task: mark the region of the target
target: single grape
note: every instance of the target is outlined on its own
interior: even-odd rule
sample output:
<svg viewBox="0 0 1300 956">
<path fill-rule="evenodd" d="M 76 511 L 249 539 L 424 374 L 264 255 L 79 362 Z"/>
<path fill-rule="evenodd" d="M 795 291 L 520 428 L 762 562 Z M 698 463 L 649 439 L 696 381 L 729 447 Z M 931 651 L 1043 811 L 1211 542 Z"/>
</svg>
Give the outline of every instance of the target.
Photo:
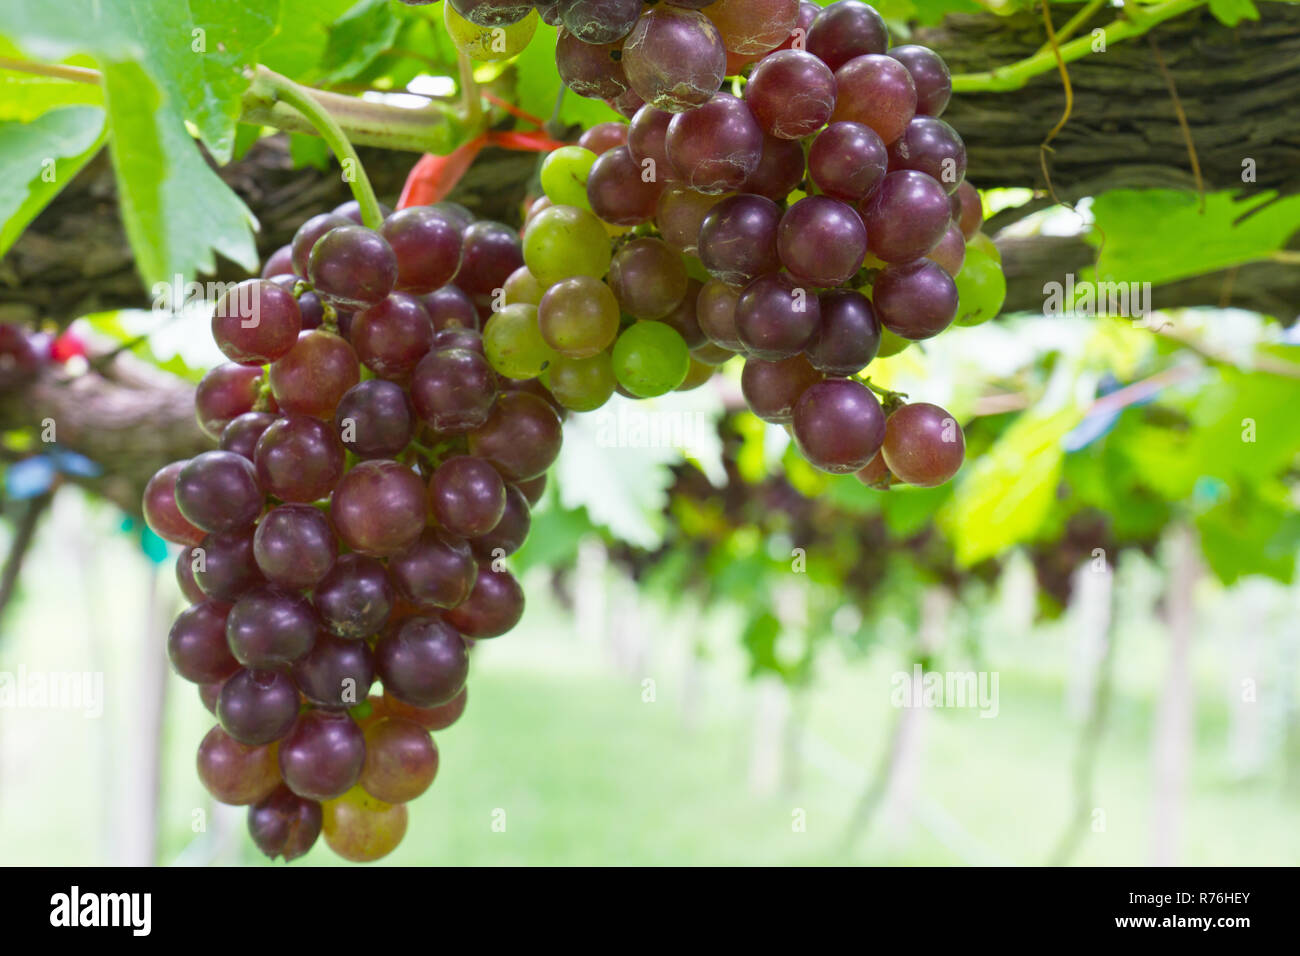
<svg viewBox="0 0 1300 956">
<path fill-rule="evenodd" d="M 201 429 L 211 438 L 218 439 L 226 426 L 235 418 L 252 410 L 263 382 L 263 371 L 259 368 L 230 363 L 217 366 L 206 373 L 197 388 L 195 395 L 196 417 Z"/>
<path fill-rule="evenodd" d="M 616 121 L 607 121 L 593 125 L 578 138 L 578 145 L 590 150 L 599 157 L 609 150 L 628 144 L 629 125 Z M 618 77 L 622 78 L 622 70 L 620 65 Z M 566 81 L 566 85 L 573 90 L 573 85 Z M 600 96 L 599 98 L 605 99 L 610 97 Z M 621 60 L 621 51 L 618 59 Z"/>
<path fill-rule="evenodd" d="M 539 175 L 541 185 L 546 195 L 554 204 L 588 208 L 587 182 L 590 171 L 597 158 L 596 153 L 579 146 L 564 146 L 549 152 L 542 164 Z"/>
<path fill-rule="evenodd" d="M 783 274 L 768 274 L 755 279 L 744 288 L 735 305 L 735 324 L 739 339 L 749 354 L 772 361 L 790 357 L 803 350 L 816 332 L 820 321 L 819 303 L 816 295 Z"/>
<path fill-rule="evenodd" d="M 393 250 L 398 269 L 396 290 L 416 294 L 428 294 L 449 282 L 458 269 L 461 257 L 462 229 L 454 219 L 431 207 L 415 206 L 398 211 L 386 219 L 379 232 Z"/>
<path fill-rule="evenodd" d="M 797 140 L 816 132 L 826 123 L 835 107 L 836 87 L 833 71 L 816 56 L 801 50 L 787 50 L 774 53 L 762 59 L 752 73 L 746 86 L 744 98 L 755 118 L 766 133 L 779 139 Z"/>
<path fill-rule="evenodd" d="M 566 0 L 561 9 L 561 18 L 565 28 L 582 41 L 591 44 L 603 44 L 615 42 L 627 36 L 642 13 L 641 0 Z"/>
<path fill-rule="evenodd" d="M 881 454 L 890 472 L 901 481 L 920 487 L 933 487 L 944 483 L 953 477 L 960 468 L 964 458 L 965 444 L 962 429 L 945 409 L 929 403 L 911 403 L 898 408 L 887 419 L 885 436 Z"/>
<path fill-rule="evenodd" d="M 182 554 L 191 572 L 196 585 L 204 597 L 231 604 L 251 588 L 263 583 L 263 577 L 257 563 L 254 551 L 254 528 L 244 528 L 238 530 L 207 535 L 198 547 L 186 550 Z"/>
<path fill-rule="evenodd" d="M 175 488 L 179 473 L 189 462 L 185 460 L 171 463 L 158 470 L 150 479 L 145 488 L 142 498 L 142 510 L 147 525 L 158 536 L 173 543 L 185 545 L 197 545 L 204 539 L 205 531 L 190 522 L 180 513 L 175 500 Z"/>
<path fill-rule="evenodd" d="M 667 315 L 680 304 L 688 289 L 688 279 L 682 258 L 660 239 L 650 238 L 638 238 L 622 246 L 612 258 L 609 273 L 609 285 L 623 311 L 636 318 L 657 319 Z"/>
<path fill-rule="evenodd" d="M 293 271 L 296 275 L 304 278 L 308 277 L 310 253 L 316 242 L 332 229 L 342 226 L 354 225 L 353 221 L 345 216 L 335 213 L 323 213 L 311 217 L 298 227 L 291 244 L 291 255 L 293 266 Z"/>
<path fill-rule="evenodd" d="M 689 369 L 689 351 L 684 340 L 676 331 L 661 322 L 639 321 L 622 332 L 615 343 L 612 355 L 612 367 L 618 383 L 631 394 L 641 398 L 653 397 L 671 391 L 681 384 Z"/>
<path fill-rule="evenodd" d="M 343 445 L 360 458 L 393 458 L 405 448 L 413 436 L 415 419 L 409 400 L 401 386 L 379 378 L 358 383 L 343 396 L 336 411 L 334 423 Z"/>
<path fill-rule="evenodd" d="M 888 170 L 889 154 L 883 142 L 873 129 L 863 124 L 854 122 L 834 122 L 813 139 L 808 156 L 808 170 L 813 181 L 826 195 L 849 202 L 861 201 L 869 196 L 883 180 Z"/>
<path fill-rule="evenodd" d="M 670 121 L 665 139 L 666 152 L 672 174 L 678 179 L 700 192 L 715 194 L 739 189 L 757 167 L 762 154 L 763 132 L 744 101 L 725 93 L 718 93 L 709 102 L 689 111 L 678 113 Z"/>
<path fill-rule="evenodd" d="M 549 286 L 561 280 L 575 276 L 587 276 L 599 279 L 607 271 L 610 260 L 609 237 L 599 219 L 589 211 L 571 206 L 552 206 L 535 217 L 525 230 L 523 245 L 524 262 L 543 286 Z"/>
<path fill-rule="evenodd" d="M 631 226 L 645 222 L 654 216 L 659 198 L 664 190 L 666 171 L 659 173 L 660 166 L 636 162 L 627 146 L 618 146 L 601 155 L 593 166 L 586 184 L 586 202 L 600 220 L 614 225 Z"/>
<path fill-rule="evenodd" d="M 199 747 L 196 760 L 199 779 L 215 800 L 230 805 L 246 805 L 255 803 L 270 795 L 280 784 L 280 774 L 274 749 L 268 746 L 249 746 L 234 739 L 219 726 L 214 726 L 204 737 Z"/>
<path fill-rule="evenodd" d="M 407 549 L 389 559 L 388 570 L 395 587 L 404 599 L 422 608 L 450 608 L 462 603 L 469 595 L 477 574 L 477 567 L 468 544 L 459 538 L 434 529 L 428 529 Z"/>
<path fill-rule="evenodd" d="M 629 124 L 626 144 L 629 152 L 639 168 L 647 169 L 656 180 L 666 179 L 669 171 L 666 143 L 667 130 L 674 114 L 646 104 L 638 110 Z"/>
<path fill-rule="evenodd" d="M 548 346 L 561 355 L 571 358 L 585 358 L 598 354 L 610 345 L 618 334 L 620 314 L 618 301 L 613 291 L 598 279 L 582 275 L 557 281 L 543 296 L 537 310 L 537 317 L 540 333 Z"/>
<path fill-rule="evenodd" d="M 446 621 L 467 637 L 475 639 L 487 639 L 500 636 L 511 630 L 521 619 L 525 602 L 523 590 L 510 572 L 504 569 L 494 570 L 492 562 L 481 562 L 474 587 L 468 599 L 456 608 L 445 612 Z"/>
<path fill-rule="evenodd" d="M 794 406 L 805 390 L 823 379 L 823 375 L 811 365 L 805 355 L 797 354 L 785 359 L 770 361 L 752 357 L 746 359 L 741 378 L 742 393 L 750 410 L 762 420 L 778 424 L 787 424 L 792 420 Z"/>
<path fill-rule="evenodd" d="M 532 479 L 520 480 L 514 483 L 524 494 L 528 501 L 529 505 L 535 507 L 543 496 L 547 483 L 545 474 L 541 474 Z"/>
<path fill-rule="evenodd" d="M 747 178 L 741 188 L 742 192 L 760 195 L 778 202 L 782 201 L 792 192 L 802 185 L 805 172 L 805 159 L 803 149 L 797 141 L 776 138 L 765 134 L 759 164 Z"/>
<path fill-rule="evenodd" d="M 335 635 L 353 640 L 368 637 L 379 632 L 387 621 L 395 601 L 395 593 L 383 564 L 374 558 L 358 554 L 345 554 L 338 557 L 332 569 L 317 585 L 312 595 L 312 601 L 324 625 Z"/>
<path fill-rule="evenodd" d="M 293 664 L 292 676 L 303 696 L 316 707 L 338 710 L 349 708 L 366 699 L 374 679 L 373 657 L 369 644 L 363 640 L 351 640 L 328 634 L 320 634 L 311 651 Z"/>
<path fill-rule="evenodd" d="M 451 283 L 471 296 L 491 294 L 503 285 L 507 277 L 524 262 L 520 239 L 517 230 L 501 223 L 485 220 L 472 223 L 463 233 L 461 265 Z"/>
<path fill-rule="evenodd" d="M 308 266 L 308 275 L 316 292 L 346 308 L 362 308 L 377 303 L 394 290 L 398 277 L 398 263 L 393 250 L 379 233 L 359 225 L 336 226 L 312 245 Z"/>
<path fill-rule="evenodd" d="M 253 461 L 257 442 L 268 427 L 278 420 L 278 416 L 268 412 L 247 412 L 231 420 L 222 431 L 219 443 L 220 450 L 233 452 Z"/>
<path fill-rule="evenodd" d="M 408 810 L 405 804 L 389 804 L 369 796 L 359 786 L 336 799 L 325 802 L 322 808 L 322 831 L 327 845 L 339 856 L 352 862 L 372 862 L 387 855 L 400 843 L 406 832 L 408 821 Z"/>
<path fill-rule="evenodd" d="M 950 275 L 956 277 L 962 268 L 966 253 L 966 242 L 957 223 L 951 223 L 938 243 L 925 257 L 936 262 Z"/>
<path fill-rule="evenodd" d="M 394 698 L 385 693 L 379 700 L 381 706 L 377 709 L 387 716 L 405 719 L 417 723 L 428 731 L 440 731 L 454 724 L 464 712 L 467 704 L 467 687 L 463 689 L 448 703 L 431 708 L 421 708 L 412 706 Z"/>
<path fill-rule="evenodd" d="M 299 700 L 298 690 L 289 675 L 277 670 L 259 670 L 241 669 L 223 683 L 217 702 L 217 715 L 223 730 L 238 742 L 251 746 L 262 746 L 281 739 L 289 732 L 298 714 Z"/>
<path fill-rule="evenodd" d="M 946 64 L 938 54 L 924 46 L 909 44 L 890 48 L 887 55 L 899 61 L 907 68 L 913 79 L 918 95 L 917 114 L 938 117 L 945 111 L 952 93 L 952 85 L 950 72 Z"/>
<path fill-rule="evenodd" d="M 440 331 L 450 327 L 479 328 L 479 316 L 472 299 L 463 291 L 454 285 L 447 285 L 420 298 L 434 323 L 435 330 Z"/>
<path fill-rule="evenodd" d="M 468 654 L 462 637 L 448 622 L 456 611 L 448 611 L 446 621 L 436 617 L 424 616 L 411 617 L 378 641 L 375 646 L 376 668 L 387 694 L 418 707 L 431 707 L 448 702 L 463 688 L 468 671 Z M 479 580 L 492 571 L 480 569 Z"/>
<path fill-rule="evenodd" d="M 490 532 L 472 539 L 469 543 L 474 554 L 486 560 L 508 556 L 518 550 L 527 538 L 531 524 L 530 504 L 524 493 L 515 485 L 506 485 L 506 505 L 501 518 Z M 608 376 L 612 382 L 612 371 Z M 588 362 L 593 360 L 576 360 Z"/>
<path fill-rule="evenodd" d="M 232 655 L 226 640 L 226 622 L 230 607 L 226 604 L 209 600 L 194 605 L 181 612 L 172 624 L 167 641 L 167 653 L 172 666 L 181 677 L 193 683 L 205 684 L 224 681 L 239 669 L 239 664 Z"/>
<path fill-rule="evenodd" d="M 923 257 L 941 240 L 951 220 L 951 209 L 942 185 L 926 174 L 912 170 L 889 172 L 879 186 L 861 208 L 868 235 L 868 246 L 872 254 L 889 263 L 899 263 Z"/>
<path fill-rule="evenodd" d="M 299 797 L 282 784 L 271 795 L 249 808 L 248 825 L 251 838 L 260 851 L 271 859 L 282 857 L 288 862 L 303 855 L 312 847 L 320 833 L 322 822 L 321 804 Z"/>
<path fill-rule="evenodd" d="M 994 317 L 1000 312 L 1006 295 L 1006 280 L 999 263 L 983 249 L 972 245 L 968 249 L 965 262 L 954 278 L 958 297 L 956 324 L 967 326 L 977 325 Z"/>
<path fill-rule="evenodd" d="M 609 353 L 603 351 L 593 356 L 577 359 L 559 356 L 551 363 L 545 374 L 545 384 L 562 406 L 573 411 L 583 412 L 595 410 L 605 404 L 614 392 L 617 384 Z"/>
<path fill-rule="evenodd" d="M 732 285 L 742 285 L 756 277 L 779 269 L 780 263 L 777 251 L 777 232 L 782 213 L 781 208 L 772 200 L 756 195 L 740 194 L 721 201 L 704 217 L 699 234 L 698 255 L 705 268 L 714 278 Z"/>
<path fill-rule="evenodd" d="M 855 476 L 862 484 L 877 490 L 888 490 L 891 485 L 896 483 L 896 479 L 889 470 L 882 453 L 877 453 L 866 466 L 857 472 Z"/>
<path fill-rule="evenodd" d="M 806 389 L 795 406 L 792 421 L 794 436 L 799 450 L 813 466 L 833 474 L 844 474 L 860 471 L 879 450 L 885 435 L 885 417 L 878 401 L 867 387 L 853 380 L 834 378 L 812 385 Z"/>
<path fill-rule="evenodd" d="M 354 551 L 378 557 L 390 556 L 406 549 L 418 538 L 425 522 L 425 487 L 419 476 L 411 469 L 394 461 L 377 459 L 359 463 L 340 480 L 331 497 L 330 513 L 340 540 Z"/>
<path fill-rule="evenodd" d="M 355 314 L 349 336 L 349 340 L 361 362 L 379 377 L 401 382 L 407 380 L 415 366 L 433 345 L 434 327 L 426 309 L 417 297 L 402 292 L 394 292 L 379 303 Z"/>
<path fill-rule="evenodd" d="M 953 194 L 964 179 L 967 163 L 966 149 L 960 135 L 943 120 L 927 116 L 917 116 L 912 118 L 901 136 L 889 146 L 890 169 L 912 169 L 925 173 L 941 183 L 947 193 Z"/>
<path fill-rule="evenodd" d="M 958 290 L 953 278 L 936 263 L 926 258 L 888 267 L 879 274 L 873 284 L 872 296 L 874 308 L 881 324 L 899 336 L 914 341 L 932 337 L 947 328 L 954 320 L 958 306 Z"/>
<path fill-rule="evenodd" d="M 717 27 L 703 14 L 670 6 L 659 6 L 650 10 L 639 19 L 624 43 L 622 63 L 631 88 L 646 103 L 667 111 L 677 113 L 708 103 L 720 89 L 726 68 L 726 50 Z"/>
<path fill-rule="evenodd" d="M 508 277 L 502 288 L 504 305 L 516 305 L 521 304 L 537 306 L 544 290 L 536 278 L 525 265 L 518 268 Z M 486 326 L 484 330 L 486 336 Z"/>
<path fill-rule="evenodd" d="M 276 248 L 266 260 L 261 271 L 261 278 L 270 279 L 277 276 L 294 276 L 294 268 L 291 243 Z"/>
<path fill-rule="evenodd" d="M 858 213 L 849 205 L 825 196 L 808 196 L 792 205 L 783 216 L 778 227 L 778 255 L 795 280 L 822 287 L 835 286 L 848 281 L 862 265 L 867 249 L 867 231 Z"/>
<path fill-rule="evenodd" d="M 410 392 L 416 414 L 438 432 L 447 433 L 462 432 L 482 425 L 488 419 L 497 391 L 496 379 L 488 360 L 481 354 L 465 349 L 447 349 L 428 353 L 417 366 L 412 377 Z"/>
<path fill-rule="evenodd" d="M 728 196 L 722 195 L 708 195 L 700 193 L 681 183 L 669 182 L 664 188 L 657 199 L 654 220 L 664 241 L 679 252 L 692 255 L 697 252 L 702 223 L 710 210 Z"/>
<path fill-rule="evenodd" d="M 176 508 L 189 523 L 208 532 L 231 531 L 251 525 L 262 511 L 264 498 L 253 464 L 240 455 L 223 451 L 203 452 L 184 464 L 176 474 L 173 494 Z"/>
<path fill-rule="evenodd" d="M 977 190 L 967 182 L 962 181 L 958 186 L 954 195 L 958 197 L 959 207 L 959 213 L 952 218 L 957 220 L 964 236 L 968 241 L 978 232 L 982 225 L 984 216 L 981 199 Z"/>
<path fill-rule="evenodd" d="M 356 352 L 344 338 L 323 329 L 302 332 L 293 348 L 270 366 L 268 378 L 272 393 L 281 409 L 288 413 L 310 415 L 330 421 L 343 394 L 360 380 L 360 367 Z"/>
<path fill-rule="evenodd" d="M 319 621 L 310 603 L 298 595 L 271 587 L 262 586 L 245 592 L 231 608 L 226 623 L 226 639 L 235 658 L 245 667 L 260 668 L 274 668 L 291 663 L 311 650 Z"/>
<path fill-rule="evenodd" d="M 310 709 L 300 715 L 287 736 L 279 744 L 278 755 L 281 772 L 286 785 L 298 796 L 319 801 L 331 800 L 347 792 L 358 780 L 364 763 L 365 749 L 363 733 L 346 713 Z"/>
<path fill-rule="evenodd" d="M 490 532 L 500 520 L 504 512 L 506 500 L 505 484 L 491 464 L 482 459 L 469 456 L 453 456 L 437 467 L 430 479 L 428 493 L 430 510 L 440 527 L 452 534 L 464 538 L 470 538 Z"/>
<path fill-rule="evenodd" d="M 391 803 L 405 803 L 423 794 L 433 782 L 438 768 L 438 752 L 428 730 L 416 722 L 398 717 L 387 717 L 371 725 L 365 729 L 366 757 L 359 785 L 374 798 Z"/>
<path fill-rule="evenodd" d="M 538 319 L 538 305 L 512 303 L 492 315 L 484 327 L 483 338 L 484 354 L 495 371 L 510 378 L 522 380 L 537 377 L 557 356 L 543 336 Z"/>
<path fill-rule="evenodd" d="M 830 290 L 819 295 L 820 326 L 806 350 L 807 357 L 814 368 L 833 376 L 851 376 L 865 368 L 876 355 L 880 344 L 881 329 L 870 302 L 861 293 L 850 290 Z"/>
<path fill-rule="evenodd" d="M 805 38 L 808 52 L 818 57 L 833 71 L 855 58 L 865 54 L 883 54 L 888 47 L 889 37 L 885 22 L 873 7 L 857 0 L 840 0 L 827 6 L 813 21 Z"/>
<path fill-rule="evenodd" d="M 264 279 L 250 279 L 238 284 L 217 301 L 212 317 L 211 330 L 217 345 L 230 360 L 244 365 L 261 365 L 274 361 L 289 351 L 302 328 L 302 318 L 296 299 L 279 285 Z"/>
<path fill-rule="evenodd" d="M 621 62 L 622 42 L 598 43 L 586 42 L 567 30 L 560 29 L 556 43 L 556 66 L 561 80 L 566 87 L 577 95 L 600 99 L 609 99 L 619 96 L 629 88 Z M 609 123 L 599 125 L 623 128 L 622 139 L 596 150 L 590 141 L 584 142 L 580 139 L 578 145 L 598 154 L 625 141 L 626 127 L 622 124 Z"/>
<path fill-rule="evenodd" d="M 292 415 L 273 422 L 262 434 L 255 447 L 254 458 L 258 479 L 267 492 L 286 502 L 308 503 L 328 495 L 343 475 L 345 463 L 344 448 L 333 428 L 319 419 L 303 415 Z"/>
<path fill-rule="evenodd" d="M 831 117 L 832 122 L 847 121 L 862 123 L 875 131 L 886 145 L 901 136 L 916 110 L 917 94 L 911 75 L 901 63 L 887 56 L 871 54 L 851 59 L 836 70 L 835 77 L 837 89 L 836 107 Z"/>
<path fill-rule="evenodd" d="M 562 440 L 560 418 L 548 402 L 529 392 L 504 392 L 498 399 L 487 422 L 468 436 L 469 454 L 488 459 L 508 481 L 520 481 L 534 478 L 544 473 L 558 456 Z"/>
<path fill-rule="evenodd" d="M 309 589 L 317 584 L 332 567 L 337 553 L 337 541 L 328 519 L 320 510 L 304 504 L 285 504 L 269 510 L 259 524 L 253 540 L 253 552 L 257 566 L 271 583 L 292 590 Z"/>
<path fill-rule="evenodd" d="M 735 311 L 740 294 L 739 290 L 714 278 L 705 284 L 697 295 L 696 314 L 698 323 L 708 340 L 716 346 L 734 353 L 745 349 L 736 326 Z"/>
</svg>

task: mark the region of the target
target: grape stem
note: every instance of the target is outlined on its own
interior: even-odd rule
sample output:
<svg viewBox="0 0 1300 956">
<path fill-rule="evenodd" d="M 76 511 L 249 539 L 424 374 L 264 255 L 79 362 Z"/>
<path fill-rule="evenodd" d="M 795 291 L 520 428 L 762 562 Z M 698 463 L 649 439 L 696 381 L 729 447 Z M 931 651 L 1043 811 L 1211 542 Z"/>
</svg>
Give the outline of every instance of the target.
<svg viewBox="0 0 1300 956">
<path fill-rule="evenodd" d="M 458 51 L 457 58 L 463 112 L 467 125 L 471 128 L 477 128 L 482 125 L 482 106 L 480 92 L 477 82 L 474 77 L 472 60 L 464 53 Z"/>
<path fill-rule="evenodd" d="M 955 93 L 974 92 L 1004 92 L 1022 88 L 1033 78 L 1057 68 L 1056 52 L 1049 46 L 1024 59 L 987 72 L 959 74 L 952 77 L 952 88 Z M 1206 0 L 1167 0 L 1167 2 L 1145 8 L 1140 12 L 1126 7 L 1126 15 L 1112 22 L 1100 30 L 1103 49 L 1113 43 L 1143 35 L 1160 23 L 1203 6 Z M 1066 64 L 1094 53 L 1094 36 L 1081 36 L 1059 46 L 1059 55 Z"/>
<path fill-rule="evenodd" d="M 353 145 L 339 123 L 310 90 L 279 74 L 260 67 L 254 76 L 250 91 L 257 90 L 272 103 L 282 102 L 295 109 L 312 125 L 333 152 L 343 171 L 343 176 L 359 206 L 363 224 L 376 231 L 383 225 L 383 215 L 371 184 Z"/>
<path fill-rule="evenodd" d="M 891 390 L 877 385 L 867 376 L 858 380 L 865 386 L 880 396 L 884 405 L 899 404 L 903 404 L 908 394 Z"/>
</svg>

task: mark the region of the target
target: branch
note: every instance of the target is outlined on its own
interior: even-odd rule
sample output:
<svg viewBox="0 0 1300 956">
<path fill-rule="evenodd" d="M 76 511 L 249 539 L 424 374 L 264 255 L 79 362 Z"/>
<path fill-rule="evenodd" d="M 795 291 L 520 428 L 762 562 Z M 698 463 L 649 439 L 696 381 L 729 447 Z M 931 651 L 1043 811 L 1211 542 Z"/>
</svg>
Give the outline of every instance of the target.
<svg viewBox="0 0 1300 956">
<path fill-rule="evenodd" d="M 981 73 L 957 74 L 952 77 L 953 92 L 1006 92 L 1022 88 L 1033 78 L 1057 68 L 1057 53 L 1050 47 L 1018 62 Z M 1102 50 L 1108 49 L 1114 43 L 1142 35 L 1161 22 L 1189 12 L 1202 5 L 1206 0 L 1168 0 L 1168 2 L 1144 9 L 1141 13 L 1126 6 L 1126 18 L 1118 19 L 1102 29 Z M 1098 42 L 1091 36 L 1079 38 L 1059 46 L 1059 56 L 1066 64 L 1095 53 L 1094 45 Z"/>
<path fill-rule="evenodd" d="M 25 559 L 33 542 L 36 528 L 42 515 L 47 511 L 54 497 L 54 488 L 31 499 L 25 511 L 16 523 L 14 536 L 0 576 L 0 621 L 2 621 L 7 607 L 15 593 L 18 579 Z"/>
</svg>

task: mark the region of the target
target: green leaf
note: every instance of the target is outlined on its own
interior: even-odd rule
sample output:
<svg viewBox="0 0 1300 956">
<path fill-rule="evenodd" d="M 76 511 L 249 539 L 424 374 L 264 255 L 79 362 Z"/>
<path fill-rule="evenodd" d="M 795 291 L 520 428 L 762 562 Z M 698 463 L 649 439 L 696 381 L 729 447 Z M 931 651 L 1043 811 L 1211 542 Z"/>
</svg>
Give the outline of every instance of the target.
<svg viewBox="0 0 1300 956">
<path fill-rule="evenodd" d="M 1092 207 L 1097 227 L 1090 240 L 1101 245 L 1096 271 L 1098 280 L 1144 282 L 1156 285 L 1249 262 L 1281 249 L 1300 226 L 1300 195 L 1275 200 L 1272 194 L 1238 202 L 1226 191 L 1207 195 L 1205 212 L 1201 214 L 1195 193 L 1170 190 L 1111 190 L 1097 197 Z"/>
<path fill-rule="evenodd" d="M 320 64 L 330 40 L 330 26 L 353 5 L 354 0 L 280 0 L 280 18 L 276 31 L 261 48 L 259 59 L 262 64 L 273 70 L 296 80 L 304 79 Z"/>
<path fill-rule="evenodd" d="M 142 276 L 148 285 L 216 271 L 215 250 L 250 271 L 255 271 L 259 262 L 252 232 L 257 223 L 243 203 L 207 165 L 180 120 L 163 107 L 163 94 L 138 63 L 109 63 L 102 72 L 110 125 L 110 152 L 118 179 L 121 214 Z"/>
<path fill-rule="evenodd" d="M 1300 545 L 1300 517 L 1290 505 L 1285 488 L 1277 484 L 1270 494 L 1258 495 L 1251 489 L 1199 515 L 1196 521 L 1201 536 L 1202 552 L 1207 564 L 1223 584 L 1231 584 L 1247 574 L 1261 574 L 1289 584 L 1294 576 L 1296 555 Z"/>
<path fill-rule="evenodd" d="M 1051 414 L 1029 411 L 1019 417 L 978 461 L 966 463 L 969 470 L 937 517 L 940 525 L 953 543 L 957 564 L 968 567 L 1001 553 L 1016 544 L 1036 539 L 1056 502 L 1057 487 L 1062 474 L 1063 456 L 1062 439 L 1082 419 L 1082 412 L 1072 405 Z"/>
<path fill-rule="evenodd" d="M 105 124 L 104 111 L 94 106 L 74 106 L 49 111 L 27 123 L 0 121 L 0 256 L 7 251 L 26 227 L 54 197 L 98 151 L 104 142 Z"/>
<path fill-rule="evenodd" d="M 1208 5 L 1213 15 L 1227 26 L 1236 26 L 1242 19 L 1259 20 L 1260 14 L 1251 0 L 1210 0 Z"/>
<path fill-rule="evenodd" d="M 327 45 L 322 59 L 323 83 L 330 84 L 350 80 L 362 73 L 370 63 L 386 49 L 391 47 L 402 22 L 390 7 L 389 0 L 361 0 L 330 26 Z"/>
</svg>

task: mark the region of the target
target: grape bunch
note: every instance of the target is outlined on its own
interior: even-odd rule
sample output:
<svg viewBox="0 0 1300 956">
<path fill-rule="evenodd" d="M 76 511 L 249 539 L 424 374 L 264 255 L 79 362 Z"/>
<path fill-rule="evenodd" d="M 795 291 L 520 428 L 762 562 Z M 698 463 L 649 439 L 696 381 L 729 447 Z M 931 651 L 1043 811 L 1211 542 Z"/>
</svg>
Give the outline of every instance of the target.
<svg viewBox="0 0 1300 956">
<path fill-rule="evenodd" d="M 431 732 L 447 728 L 464 712 L 470 646 L 510 631 L 523 615 L 524 592 L 503 561 L 521 546 L 561 441 L 561 414 L 540 385 L 501 378 L 486 360 L 479 325 L 493 294 L 523 262 L 518 232 L 449 203 L 389 212 L 379 230 L 364 228 L 355 202 L 303 222 L 292 242 L 269 257 L 261 277 L 236 284 L 215 304 L 211 334 L 229 362 L 208 372 L 195 392 L 198 422 L 219 447 L 159 469 L 144 491 L 144 516 L 156 534 L 183 547 L 175 568 L 189 605 L 172 625 L 166 648 L 175 671 L 199 686 L 202 700 L 218 719 L 197 750 L 199 779 L 219 802 L 247 806 L 250 835 L 265 855 L 290 860 L 307 852 L 321 833 L 333 852 L 358 863 L 383 857 L 401 841 L 407 826 L 407 803 L 431 786 L 440 760 Z"/>
<path fill-rule="evenodd" d="M 544 195 L 528 210 L 523 241 L 524 266 L 510 277 L 483 334 L 486 356 L 496 372 L 515 380 L 539 378 L 560 406 L 580 413 L 600 407 L 615 391 L 640 399 L 699 385 L 733 355 L 745 360 L 740 384 L 749 408 L 762 419 L 785 426 L 808 462 L 829 473 L 854 474 L 871 487 L 942 485 L 957 472 L 965 455 L 963 431 L 945 409 L 873 387 L 863 374 L 871 362 L 957 325 L 973 325 L 995 315 L 1006 292 L 996 248 L 983 234 L 980 195 L 964 180 L 967 158 L 962 137 L 941 118 L 952 92 L 949 71 L 939 55 L 918 45 L 890 46 L 887 26 L 872 6 L 844 0 L 823 8 L 797 0 L 720 0 L 643 5 L 612 0 L 560 0 L 537 8 L 543 19 L 562 24 L 556 51 L 558 72 L 571 91 L 605 100 L 631 118 L 599 124 L 547 157 L 539 173 Z M 508 11 L 495 0 L 452 0 L 475 23 Z"/>
</svg>

